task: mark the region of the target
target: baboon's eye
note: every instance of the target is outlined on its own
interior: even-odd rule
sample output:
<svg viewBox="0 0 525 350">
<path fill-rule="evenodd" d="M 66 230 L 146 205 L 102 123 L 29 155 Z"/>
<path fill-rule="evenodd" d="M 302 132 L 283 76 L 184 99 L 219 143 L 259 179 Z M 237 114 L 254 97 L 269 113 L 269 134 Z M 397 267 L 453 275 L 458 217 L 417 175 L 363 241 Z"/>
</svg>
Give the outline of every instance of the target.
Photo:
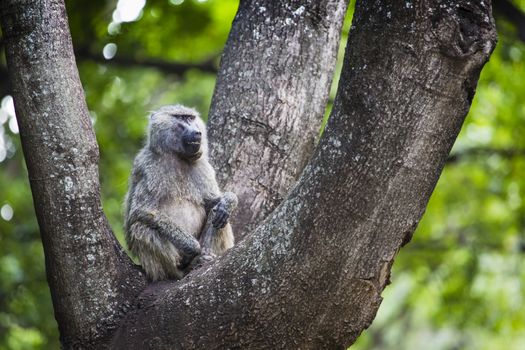
<svg viewBox="0 0 525 350">
<path fill-rule="evenodd" d="M 184 114 L 176 115 L 178 114 L 173 114 L 172 116 L 187 122 L 192 121 L 196 118 L 195 117 L 194 115 L 182 115 Z"/>
</svg>

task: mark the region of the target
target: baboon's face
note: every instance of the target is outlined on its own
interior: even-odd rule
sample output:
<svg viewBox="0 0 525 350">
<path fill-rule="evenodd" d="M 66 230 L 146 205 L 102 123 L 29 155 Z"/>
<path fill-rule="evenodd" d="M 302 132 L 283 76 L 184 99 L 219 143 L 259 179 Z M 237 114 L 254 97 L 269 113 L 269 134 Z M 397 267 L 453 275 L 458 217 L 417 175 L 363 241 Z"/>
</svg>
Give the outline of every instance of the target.
<svg viewBox="0 0 525 350">
<path fill-rule="evenodd" d="M 150 130 L 150 138 L 155 138 L 154 142 L 165 152 L 175 153 L 182 158 L 189 161 L 194 161 L 200 158 L 203 153 L 204 124 L 197 115 L 187 110 L 162 110 L 152 115 Z"/>
<path fill-rule="evenodd" d="M 201 146 L 202 140 L 202 133 L 196 120 L 197 117 L 193 115 L 174 115 L 173 118 L 174 119 L 172 128 L 174 137 L 174 140 L 177 144 L 175 151 L 183 158 L 191 160 L 197 160 L 202 154 Z"/>
</svg>

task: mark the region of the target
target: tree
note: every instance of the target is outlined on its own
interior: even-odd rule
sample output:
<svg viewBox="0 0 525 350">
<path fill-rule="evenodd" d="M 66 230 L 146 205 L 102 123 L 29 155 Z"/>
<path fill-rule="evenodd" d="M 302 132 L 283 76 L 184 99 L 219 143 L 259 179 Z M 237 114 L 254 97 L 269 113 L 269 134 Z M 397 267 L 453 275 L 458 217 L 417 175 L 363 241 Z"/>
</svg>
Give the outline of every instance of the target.
<svg viewBox="0 0 525 350">
<path fill-rule="evenodd" d="M 98 150 L 77 73 L 63 2 L 48 0 L 36 3 L 12 0 L 1 3 L 2 22 L 9 72 L 33 196 L 46 256 L 46 270 L 64 348 L 186 348 L 263 347 L 288 348 L 340 348 L 350 345 L 375 317 L 395 254 L 412 236 L 471 103 L 479 74 L 496 43 L 490 3 L 462 1 L 358 1 L 338 90 L 330 120 L 314 151 L 315 131 L 320 124 L 334 63 L 340 27 L 346 5 L 344 1 L 241 2 L 220 68 L 210 121 L 213 157 L 225 186 L 241 193 L 240 207 L 253 212 L 236 219 L 251 230 L 224 258 L 178 282 L 147 284 L 142 271 L 130 261 L 112 234 L 100 204 L 98 176 Z M 257 141 L 265 141 L 261 152 Z"/>
</svg>

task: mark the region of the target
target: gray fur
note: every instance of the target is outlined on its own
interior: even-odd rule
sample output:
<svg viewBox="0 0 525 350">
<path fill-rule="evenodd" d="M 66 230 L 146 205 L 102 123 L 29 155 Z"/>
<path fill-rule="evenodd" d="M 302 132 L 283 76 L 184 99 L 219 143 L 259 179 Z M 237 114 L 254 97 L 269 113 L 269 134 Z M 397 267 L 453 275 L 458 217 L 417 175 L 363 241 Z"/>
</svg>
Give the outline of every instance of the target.
<svg viewBox="0 0 525 350">
<path fill-rule="evenodd" d="M 227 220 L 231 212 L 236 207 L 236 196 L 232 193 L 221 194 L 217 184 L 214 170 L 209 163 L 205 125 L 195 110 L 179 105 L 163 106 L 150 116 L 147 143 L 136 156 L 126 197 L 125 222 L 126 241 L 130 250 L 139 260 L 149 278 L 154 281 L 182 277 L 193 268 L 220 255 L 233 246 L 234 240 L 232 230 Z M 189 131 L 201 131 L 202 137 L 198 151 L 188 153 L 187 146 L 182 140 L 182 133 Z M 184 119 L 184 115 L 193 116 L 194 120 Z"/>
</svg>

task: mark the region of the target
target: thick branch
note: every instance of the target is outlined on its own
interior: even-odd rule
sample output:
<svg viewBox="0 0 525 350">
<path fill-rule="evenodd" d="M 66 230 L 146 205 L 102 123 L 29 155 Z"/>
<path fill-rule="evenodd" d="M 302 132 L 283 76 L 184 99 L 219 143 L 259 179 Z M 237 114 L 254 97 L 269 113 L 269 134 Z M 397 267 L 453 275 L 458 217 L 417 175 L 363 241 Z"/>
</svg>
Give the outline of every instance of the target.
<svg viewBox="0 0 525 350">
<path fill-rule="evenodd" d="M 239 207 L 232 219 L 234 231 L 238 238 L 252 229 L 281 202 L 304 168 L 313 150 L 324 113 L 334 70 L 343 19 L 347 6 L 347 0 L 318 1 L 314 0 L 286 1 L 241 1 L 223 54 L 209 120 L 212 160 L 216 167 L 219 181 L 223 189 L 237 193 L 239 200 Z"/>
<path fill-rule="evenodd" d="M 229 348 L 270 349 L 342 349 L 351 344 L 373 319 L 381 301 L 381 292 L 389 280 L 390 268 L 396 253 L 409 240 L 424 210 L 469 108 L 481 69 L 495 45 L 495 30 L 488 2 L 423 0 L 404 2 L 382 0 L 357 2 L 339 88 L 331 118 L 309 165 L 288 197 L 262 224 L 216 264 L 197 272 L 178 284 L 168 283 L 150 286 L 115 337 L 115 348 L 130 349 L 141 347 L 180 349 L 196 348 L 217 349 Z"/>
<path fill-rule="evenodd" d="M 117 321 L 122 301 L 133 299 L 144 285 L 144 278 L 127 257 L 114 237 L 103 213 L 99 195 L 98 168 L 99 153 L 75 63 L 64 5 L 61 0 L 26 1 L 4 0 L 0 4 L 2 30 L 4 34 L 8 67 L 19 127 L 46 258 L 46 270 L 62 341 L 65 348 L 100 348 L 100 343 L 107 337 Z"/>
</svg>

